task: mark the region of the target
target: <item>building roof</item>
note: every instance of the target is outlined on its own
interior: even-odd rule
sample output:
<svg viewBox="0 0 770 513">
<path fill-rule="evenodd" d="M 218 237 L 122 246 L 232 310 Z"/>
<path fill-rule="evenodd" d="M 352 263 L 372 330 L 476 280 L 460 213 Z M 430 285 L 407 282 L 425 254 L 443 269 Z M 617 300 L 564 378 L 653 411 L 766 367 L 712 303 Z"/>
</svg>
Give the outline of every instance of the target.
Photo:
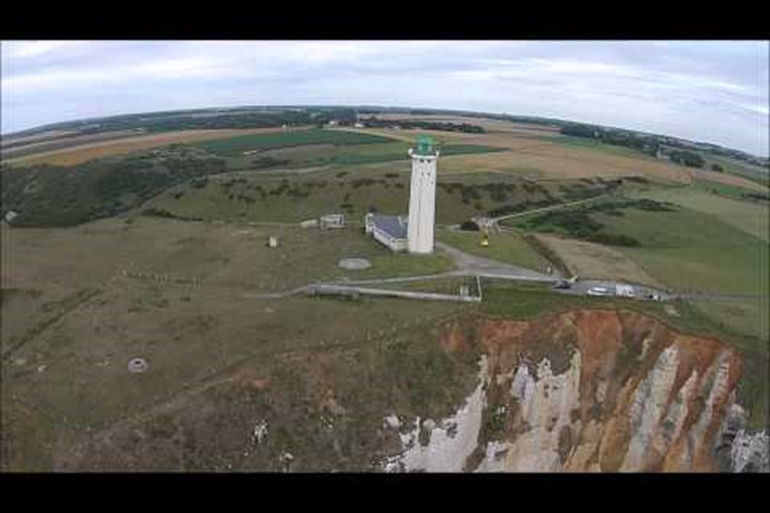
<svg viewBox="0 0 770 513">
<path fill-rule="evenodd" d="M 372 224 L 380 230 L 397 239 L 407 239 L 407 230 L 408 220 L 404 216 L 388 215 L 373 213 L 369 214 Z"/>
</svg>

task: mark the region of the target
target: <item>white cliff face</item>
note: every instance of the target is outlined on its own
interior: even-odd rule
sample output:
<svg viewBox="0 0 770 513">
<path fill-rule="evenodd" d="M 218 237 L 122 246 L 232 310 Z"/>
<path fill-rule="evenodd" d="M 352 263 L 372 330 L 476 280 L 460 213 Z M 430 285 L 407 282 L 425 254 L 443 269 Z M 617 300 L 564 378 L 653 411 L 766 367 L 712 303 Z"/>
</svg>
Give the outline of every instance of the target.
<svg viewBox="0 0 770 513">
<path fill-rule="evenodd" d="M 712 366 L 709 368 L 702 381 L 699 393 L 706 398 L 703 411 L 696 422 L 689 431 L 688 436 L 695 453 L 702 449 L 702 444 L 703 436 L 707 428 L 714 420 L 715 408 L 719 400 L 729 396 L 728 384 L 729 378 L 729 362 L 727 358 L 727 354 L 723 352 Z M 707 450 L 711 450 L 710 446 Z"/>
<path fill-rule="evenodd" d="M 770 464 L 769 460 L 770 446 L 770 438 L 765 431 L 754 433 L 749 433 L 744 430 L 740 430 L 736 435 L 732 443 L 731 454 L 732 470 L 735 472 L 744 472 L 747 468 L 749 464 L 753 464 L 753 470 L 760 472 L 770 472 Z"/>
<path fill-rule="evenodd" d="M 421 423 L 418 417 L 415 429 L 408 433 L 400 435 L 404 451 L 386 462 L 384 470 L 389 471 L 463 472 L 466 459 L 476 449 L 485 401 L 484 387 L 487 374 L 486 357 L 481 360 L 480 382 L 461 408 L 452 416 L 439 422 L 433 427 L 429 421 Z M 419 444 L 420 425 L 430 427 L 430 437 L 427 446 Z"/>
<path fill-rule="evenodd" d="M 629 411 L 629 425 L 632 435 L 625 458 L 621 467 L 620 471 L 634 471 L 641 470 L 644 466 L 644 456 L 657 432 L 658 427 L 663 416 L 674 381 L 679 363 L 678 353 L 675 347 L 671 346 L 662 352 L 649 374 L 638 386 L 635 391 L 632 404 Z"/>
<path fill-rule="evenodd" d="M 560 468 L 559 439 L 563 428 L 571 423 L 571 412 L 579 407 L 579 392 L 581 359 L 579 351 L 574 351 L 569 368 L 563 374 L 553 375 L 548 358 L 539 362 L 536 377 L 531 376 L 525 364 L 520 365 L 516 372 L 511 388 L 511 395 L 517 400 L 521 410 L 521 421 L 531 429 L 516 437 L 508 447 L 503 466 L 507 471 L 552 472 Z M 485 459 L 485 466 L 500 466 L 494 462 Z"/>
<path fill-rule="evenodd" d="M 607 471 L 634 472 L 655 470 L 672 471 L 712 470 L 732 466 L 733 471 L 757 470 L 768 471 L 768 435 L 764 433 L 745 433 L 745 413 L 734 403 L 736 372 L 734 352 L 709 340 L 679 339 L 658 353 L 653 348 L 652 337 L 643 339 L 638 369 L 616 369 L 606 352 L 582 353 L 579 345 L 572 346 L 569 366 L 562 373 L 554 374 L 550 359 L 544 358 L 533 365 L 524 363 L 501 369 L 495 364 L 496 373 L 487 374 L 485 360 L 479 385 L 454 416 L 430 427 L 430 442 L 424 447 L 419 442 L 420 426 L 402 436 L 403 452 L 389 460 L 386 469 L 390 471 L 418 470 L 448 472 L 465 470 L 468 456 L 484 455 L 474 472 L 566 472 Z M 483 419 L 494 423 L 495 439 L 479 440 Z M 495 388 L 487 398 L 485 382 Z"/>
</svg>

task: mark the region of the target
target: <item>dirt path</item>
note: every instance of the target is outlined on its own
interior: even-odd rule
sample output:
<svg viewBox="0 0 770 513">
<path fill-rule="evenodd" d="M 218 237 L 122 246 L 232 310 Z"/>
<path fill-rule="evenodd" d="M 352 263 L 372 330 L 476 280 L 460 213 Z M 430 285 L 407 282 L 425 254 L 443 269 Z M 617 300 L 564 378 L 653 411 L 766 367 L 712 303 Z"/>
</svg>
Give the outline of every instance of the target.
<svg viewBox="0 0 770 513">
<path fill-rule="evenodd" d="M 609 196 L 609 194 L 603 194 L 589 198 L 566 203 L 562 203 L 554 205 L 512 214 L 509 214 L 491 219 L 492 222 L 496 224 L 502 221 L 514 218 L 539 212 L 543 212 L 572 206 L 600 199 Z"/>
</svg>

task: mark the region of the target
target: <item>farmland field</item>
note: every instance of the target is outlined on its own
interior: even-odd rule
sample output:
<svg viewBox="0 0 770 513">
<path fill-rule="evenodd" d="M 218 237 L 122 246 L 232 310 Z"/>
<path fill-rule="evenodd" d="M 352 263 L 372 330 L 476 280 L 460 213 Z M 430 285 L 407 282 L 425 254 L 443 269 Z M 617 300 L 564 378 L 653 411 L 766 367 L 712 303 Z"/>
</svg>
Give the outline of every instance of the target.
<svg viewBox="0 0 770 513">
<path fill-rule="evenodd" d="M 626 147 L 602 143 L 598 140 L 564 135 L 559 135 L 551 137 L 544 137 L 543 140 L 557 144 L 570 147 L 591 148 L 608 154 L 639 159 L 654 162 L 658 160 L 653 157 L 636 150 Z"/>
<path fill-rule="evenodd" d="M 304 169 L 323 166 L 360 166 L 369 164 L 400 161 L 405 163 L 409 161 L 408 150 L 411 144 L 401 141 L 396 142 L 383 142 L 376 144 L 348 144 L 344 145 L 322 144 L 312 144 L 260 150 L 255 153 L 247 150 L 246 154 L 228 157 L 228 166 L 235 170 L 258 169 L 268 163 L 272 168 Z M 463 144 L 450 144 L 441 148 L 442 155 L 455 155 L 503 151 L 499 148 L 479 145 Z M 408 164 L 403 168 L 408 172 Z"/>
<path fill-rule="evenodd" d="M 69 166 L 83 163 L 93 159 L 123 155 L 136 151 L 143 150 L 176 144 L 180 144 L 219 138 L 229 138 L 240 135 L 274 132 L 275 128 L 256 128 L 252 129 L 191 130 L 186 130 L 174 132 L 168 132 L 96 142 L 23 156 L 23 157 L 5 159 L 5 163 L 21 166 L 29 166 L 39 164 L 48 164 Z"/>
<path fill-rule="evenodd" d="M 391 141 L 388 138 L 374 135 L 342 131 L 315 129 L 308 130 L 282 131 L 233 137 L 225 138 L 218 140 L 193 143 L 193 145 L 220 156 L 230 157 L 242 155 L 245 151 L 273 149 L 298 146 L 320 144 L 351 145 L 385 143 Z"/>
<path fill-rule="evenodd" d="M 740 187 L 754 191 L 766 193 L 768 192 L 768 185 L 756 182 L 742 176 L 705 169 L 695 169 L 691 171 L 693 178 L 706 180 L 732 186 Z"/>
<path fill-rule="evenodd" d="M 398 120 L 439 122 L 459 124 L 464 123 L 479 126 L 490 132 L 506 132 L 535 135 L 552 134 L 558 133 L 558 128 L 548 126 L 540 124 L 523 123 L 492 119 L 457 115 L 426 115 L 390 113 L 381 113 L 374 116 L 378 119 L 394 121 Z M 365 119 L 371 115 L 360 115 L 358 119 Z"/>
</svg>

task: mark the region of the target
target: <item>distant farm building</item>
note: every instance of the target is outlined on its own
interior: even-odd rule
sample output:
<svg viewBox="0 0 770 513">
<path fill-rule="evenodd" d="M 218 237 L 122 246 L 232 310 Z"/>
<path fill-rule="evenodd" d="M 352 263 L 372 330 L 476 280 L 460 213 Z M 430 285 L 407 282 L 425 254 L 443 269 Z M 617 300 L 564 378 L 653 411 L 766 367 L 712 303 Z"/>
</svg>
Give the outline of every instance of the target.
<svg viewBox="0 0 770 513">
<path fill-rule="evenodd" d="M 408 218 L 405 216 L 387 215 L 372 213 L 365 215 L 365 232 L 372 235 L 377 240 L 393 251 L 396 252 L 406 251 L 408 247 Z"/>
<path fill-rule="evenodd" d="M 272 248 L 278 247 L 278 237 L 274 236 L 270 236 L 268 239 L 268 245 L 271 249 Z"/>
<path fill-rule="evenodd" d="M 321 229 L 335 229 L 344 228 L 345 224 L 345 218 L 344 214 L 329 214 L 320 217 L 319 221 L 319 225 Z"/>
</svg>

